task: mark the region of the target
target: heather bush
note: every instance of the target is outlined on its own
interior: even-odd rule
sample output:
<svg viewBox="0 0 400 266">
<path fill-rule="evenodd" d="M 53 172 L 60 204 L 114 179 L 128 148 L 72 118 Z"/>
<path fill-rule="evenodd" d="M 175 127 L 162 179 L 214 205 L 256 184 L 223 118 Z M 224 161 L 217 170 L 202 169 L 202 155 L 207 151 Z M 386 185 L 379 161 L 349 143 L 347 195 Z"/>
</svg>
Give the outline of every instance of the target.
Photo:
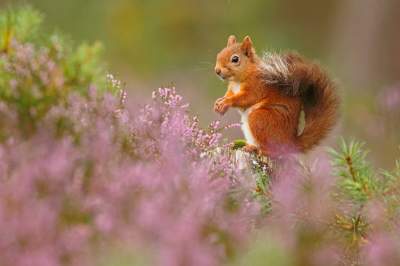
<svg viewBox="0 0 400 266">
<path fill-rule="evenodd" d="M 41 120 L 53 105 L 62 104 L 72 91 L 83 95 L 87 94 L 88 87 L 92 85 L 98 85 L 98 90 L 113 89 L 106 85 L 106 77 L 103 64 L 99 59 L 102 48 L 98 42 L 92 45 L 84 44 L 75 47 L 72 42 L 58 34 L 45 35 L 41 30 L 42 15 L 33 9 L 27 7 L 15 10 L 2 11 L 0 15 L 0 49 L 1 53 L 0 98 L 3 105 L 7 105 L 11 112 L 9 115 L 16 115 L 18 124 L 21 128 L 20 133 L 27 135 L 35 131 L 37 121 Z M 3 117 L 1 122 L 2 134 L 7 134 L 7 117 Z"/>
<path fill-rule="evenodd" d="M 396 265 L 400 264 L 398 230 L 400 161 L 393 171 L 375 171 L 368 162 L 364 145 L 358 141 L 342 142 L 338 150 L 330 149 L 330 156 L 323 154 L 314 163 L 306 163 L 297 158 L 283 158 L 275 161 L 242 152 L 240 140 L 233 145 L 221 138 L 225 130 L 236 125 L 223 125 L 216 120 L 206 128 L 200 127 L 198 118 L 190 114 L 188 105 L 174 88 L 159 88 L 142 106 L 134 107 L 127 105 L 127 95 L 120 81 L 106 71 L 99 57 L 100 45 L 74 45 L 59 35 L 45 35 L 40 29 L 41 15 L 29 7 L 0 13 L 1 56 L 0 64 L 0 265 L 257 265 Z"/>
</svg>

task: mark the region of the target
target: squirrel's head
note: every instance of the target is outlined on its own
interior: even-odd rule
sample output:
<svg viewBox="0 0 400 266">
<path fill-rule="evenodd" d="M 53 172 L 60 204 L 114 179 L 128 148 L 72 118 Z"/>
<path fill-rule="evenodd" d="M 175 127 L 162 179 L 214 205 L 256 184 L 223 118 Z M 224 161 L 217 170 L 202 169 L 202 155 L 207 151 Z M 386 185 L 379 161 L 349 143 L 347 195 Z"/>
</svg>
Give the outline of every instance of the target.
<svg viewBox="0 0 400 266">
<path fill-rule="evenodd" d="M 236 81 L 241 81 L 243 76 L 249 68 L 251 64 L 252 66 L 256 62 L 257 56 L 250 37 L 246 36 L 241 43 L 237 43 L 235 35 L 231 35 L 228 39 L 227 45 L 222 51 L 218 53 L 216 62 L 215 71 L 218 76 L 223 80 Z"/>
</svg>

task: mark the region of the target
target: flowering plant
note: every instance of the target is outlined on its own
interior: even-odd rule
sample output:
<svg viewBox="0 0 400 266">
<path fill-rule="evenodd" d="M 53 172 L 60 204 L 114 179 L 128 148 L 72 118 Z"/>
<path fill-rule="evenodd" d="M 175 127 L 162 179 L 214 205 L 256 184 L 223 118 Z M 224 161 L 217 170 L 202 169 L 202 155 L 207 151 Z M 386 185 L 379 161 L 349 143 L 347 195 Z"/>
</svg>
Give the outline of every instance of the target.
<svg viewBox="0 0 400 266">
<path fill-rule="evenodd" d="M 310 165 L 296 159 L 273 162 L 267 159 L 241 152 L 239 142 L 233 147 L 222 140 L 223 130 L 235 125 L 223 126 L 216 120 L 207 128 L 200 127 L 198 118 L 190 114 L 187 104 L 174 88 L 161 88 L 153 93 L 147 104 L 134 108 L 129 106 L 123 85 L 112 75 L 106 73 L 98 55 L 100 44 L 74 47 L 58 35 L 43 36 L 40 30 L 41 15 L 30 7 L 0 13 L 1 56 L 0 64 L 0 265 L 140 265 L 322 265 L 396 265 L 400 262 L 399 253 L 398 225 L 400 162 L 395 170 L 376 173 L 368 163 L 360 142 L 343 143 L 338 151 L 331 149 L 331 157 Z"/>
</svg>

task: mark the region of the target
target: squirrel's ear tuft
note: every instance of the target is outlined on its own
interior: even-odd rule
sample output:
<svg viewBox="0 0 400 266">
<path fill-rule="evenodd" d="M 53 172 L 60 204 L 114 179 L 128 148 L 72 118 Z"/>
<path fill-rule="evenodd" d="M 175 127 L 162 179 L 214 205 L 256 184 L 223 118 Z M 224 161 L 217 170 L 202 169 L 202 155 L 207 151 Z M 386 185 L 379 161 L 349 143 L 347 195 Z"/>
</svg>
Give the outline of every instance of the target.
<svg viewBox="0 0 400 266">
<path fill-rule="evenodd" d="M 228 47 L 236 43 L 236 37 L 233 35 L 231 35 L 228 37 L 227 46 Z"/>
<path fill-rule="evenodd" d="M 252 57 L 254 53 L 253 44 L 251 38 L 248 36 L 246 36 L 243 40 L 241 47 L 242 50 L 247 57 Z"/>
</svg>

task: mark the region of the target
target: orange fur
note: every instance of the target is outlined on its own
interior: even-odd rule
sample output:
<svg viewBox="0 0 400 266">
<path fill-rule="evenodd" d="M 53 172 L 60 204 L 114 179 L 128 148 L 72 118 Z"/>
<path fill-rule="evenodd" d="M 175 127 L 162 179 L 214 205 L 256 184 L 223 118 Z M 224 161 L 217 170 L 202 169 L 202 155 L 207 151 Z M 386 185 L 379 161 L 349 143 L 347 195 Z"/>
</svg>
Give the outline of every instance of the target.
<svg viewBox="0 0 400 266">
<path fill-rule="evenodd" d="M 231 107 L 238 108 L 242 115 L 242 123 L 246 123 L 244 130 L 256 143 L 257 148 L 265 155 L 274 156 L 289 152 L 306 151 L 319 143 L 329 132 L 337 121 L 339 100 L 334 86 L 326 74 L 317 64 L 309 62 L 295 54 L 273 55 L 266 61 L 259 58 L 254 50 L 251 39 L 247 36 L 242 43 L 237 43 L 235 36 L 230 36 L 226 47 L 217 55 L 216 72 L 221 78 L 229 82 L 228 89 L 224 97 L 217 100 L 214 107 L 215 111 L 223 114 Z M 303 109 L 305 113 L 305 128 L 301 135 L 298 135 L 298 126 L 300 114 Z M 239 87 L 238 92 L 234 92 L 235 86 Z M 254 145 L 249 145 L 250 151 Z"/>
</svg>

